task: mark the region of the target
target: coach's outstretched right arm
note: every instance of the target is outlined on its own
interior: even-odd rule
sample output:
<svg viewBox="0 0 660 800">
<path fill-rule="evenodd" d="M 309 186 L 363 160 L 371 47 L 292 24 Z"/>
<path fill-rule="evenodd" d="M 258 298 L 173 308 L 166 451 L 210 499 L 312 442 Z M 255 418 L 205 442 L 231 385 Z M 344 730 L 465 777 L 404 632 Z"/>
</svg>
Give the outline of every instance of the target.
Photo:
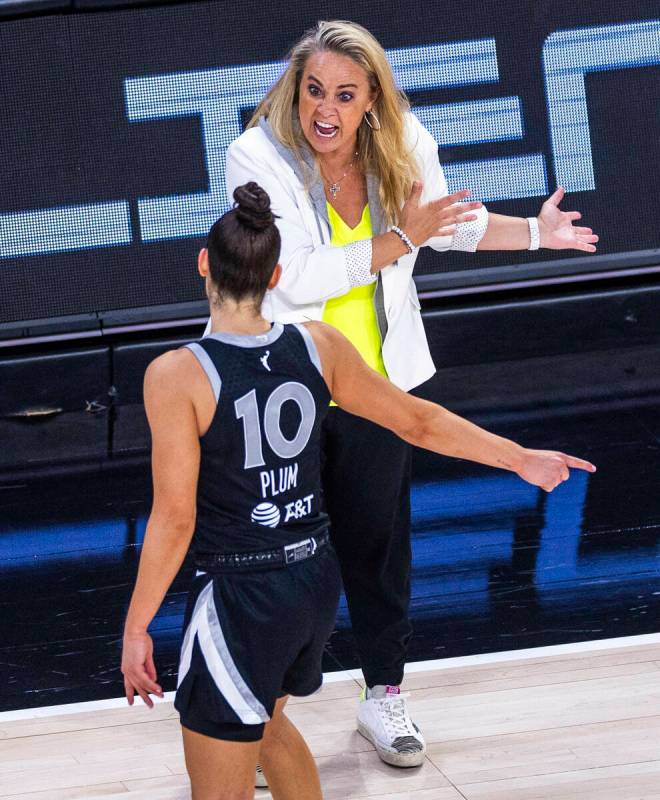
<svg viewBox="0 0 660 800">
<path fill-rule="evenodd" d="M 368 419 L 393 431 L 403 439 L 417 446 L 445 455 L 469 460 L 512 471 L 528 482 L 550 492 L 569 476 L 569 467 L 594 472 L 597 468 L 587 461 L 556 451 L 528 449 L 512 441 L 489 432 L 436 404 L 417 398 L 402 391 L 367 365 L 353 345 L 340 333 L 330 326 L 317 322 L 306 323 L 319 351 L 324 377 L 335 402 L 346 411 Z"/>
</svg>

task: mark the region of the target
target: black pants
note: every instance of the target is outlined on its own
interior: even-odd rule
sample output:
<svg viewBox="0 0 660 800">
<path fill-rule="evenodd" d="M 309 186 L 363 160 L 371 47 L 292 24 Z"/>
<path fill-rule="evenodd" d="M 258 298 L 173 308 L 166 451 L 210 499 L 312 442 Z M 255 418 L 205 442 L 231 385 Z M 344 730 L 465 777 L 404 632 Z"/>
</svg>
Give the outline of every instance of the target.
<svg viewBox="0 0 660 800">
<path fill-rule="evenodd" d="M 412 631 L 408 617 L 411 561 L 410 534 L 410 489 L 411 447 L 392 433 L 368 421 L 332 407 L 325 422 L 322 478 L 326 509 L 331 521 L 331 537 L 338 556 L 354 634 L 367 686 L 382 684 L 398 685 L 402 680 L 408 642 Z"/>
</svg>

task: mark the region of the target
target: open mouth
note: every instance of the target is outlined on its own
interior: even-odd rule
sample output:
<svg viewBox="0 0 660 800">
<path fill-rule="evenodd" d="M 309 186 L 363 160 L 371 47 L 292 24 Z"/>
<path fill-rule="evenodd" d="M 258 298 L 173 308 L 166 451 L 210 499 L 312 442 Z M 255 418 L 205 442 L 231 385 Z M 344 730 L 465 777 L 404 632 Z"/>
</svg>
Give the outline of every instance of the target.
<svg viewBox="0 0 660 800">
<path fill-rule="evenodd" d="M 337 126 L 332 125 L 315 121 L 314 124 L 315 131 L 320 137 L 328 139 L 333 138 L 339 130 Z"/>
</svg>

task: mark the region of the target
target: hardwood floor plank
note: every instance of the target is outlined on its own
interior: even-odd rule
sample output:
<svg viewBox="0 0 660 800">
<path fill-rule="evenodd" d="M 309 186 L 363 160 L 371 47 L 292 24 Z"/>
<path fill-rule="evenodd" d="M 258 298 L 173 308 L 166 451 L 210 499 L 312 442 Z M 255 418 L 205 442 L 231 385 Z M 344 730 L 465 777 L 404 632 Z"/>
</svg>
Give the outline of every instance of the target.
<svg viewBox="0 0 660 800">
<path fill-rule="evenodd" d="M 134 759 L 128 762 L 117 761 L 109 759 L 105 763 L 92 766 L 79 764 L 42 770 L 31 769 L 23 771 L 0 775 L 0 797 L 15 794 L 18 788 L 24 793 L 43 791 L 50 789 L 54 791 L 106 783 L 119 783 L 126 779 L 144 777 L 155 777 L 161 775 L 168 775 L 169 771 L 165 765 L 160 763 L 146 763 L 136 764 Z"/>
<path fill-rule="evenodd" d="M 295 697 L 291 696 L 287 703 L 288 708 L 296 705 L 328 701 L 341 698 L 353 698 L 357 704 L 362 687 L 357 681 L 350 678 L 346 680 L 327 682 L 323 685 L 320 691 L 312 695 L 304 697 Z"/>
<path fill-rule="evenodd" d="M 576 770 L 557 774 L 534 776 L 500 781 L 462 784 L 458 787 L 468 800 L 660 800 L 660 761 L 649 762 L 596 769 Z"/>
<path fill-rule="evenodd" d="M 604 678 L 545 686 L 535 686 L 532 690 L 524 688 L 441 697 L 436 689 L 413 691 L 410 698 L 411 714 L 429 741 L 445 741 L 567 727 L 575 725 L 654 716 L 658 714 L 660 699 L 660 672 L 647 672 L 624 678 Z"/>
<path fill-rule="evenodd" d="M 98 757 L 103 758 L 109 750 L 119 760 L 136 755 L 136 747 L 158 747 L 168 743 L 180 741 L 180 726 L 168 720 L 153 723 L 127 724 L 95 729 L 88 729 L 12 739 L 2 743 L 3 763 L 12 757 L 35 760 L 50 756 L 71 757 L 78 763 L 93 763 Z"/>
<path fill-rule="evenodd" d="M 634 661 L 630 663 L 594 665 L 592 666 L 582 665 L 578 668 L 573 665 L 552 665 L 544 671 L 544 665 L 540 664 L 529 666 L 522 664 L 513 668 L 482 670 L 478 672 L 468 671 L 463 680 L 462 670 L 451 670 L 448 675 L 442 671 L 414 674 L 405 677 L 402 687 L 404 691 L 411 691 L 434 687 L 443 697 L 466 694 L 466 688 L 471 694 L 481 692 L 497 691 L 502 689 L 527 688 L 593 680 L 599 678 L 621 677 L 658 672 L 658 664 L 653 661 Z"/>
<path fill-rule="evenodd" d="M 11 758 L 11 751 L 2 747 L 2 758 L 0 761 L 0 775 L 18 773 L 35 767 L 39 769 L 50 769 L 77 764 L 76 759 L 71 755 L 66 753 L 58 754 L 50 753 L 47 748 L 40 748 L 38 752 L 20 753 L 19 757 Z"/>
<path fill-rule="evenodd" d="M 362 800 L 367 797 L 371 800 L 464 800 L 463 796 L 453 787 L 446 787 L 426 790 L 399 792 L 393 794 L 389 793 L 380 795 L 356 796 L 352 800 Z"/>
<path fill-rule="evenodd" d="M 526 733 L 459 740 L 452 742 L 430 743 L 427 757 L 455 784 L 468 784 L 485 781 L 493 781 L 566 772 L 578 769 L 589 769 L 651 761 L 657 758 L 660 738 L 660 716 L 648 718 L 623 720 Z"/>
<path fill-rule="evenodd" d="M 189 797 L 190 793 L 188 775 L 170 775 L 164 777 L 130 780 L 123 781 L 124 786 L 130 793 L 126 800 L 135 800 L 136 795 L 142 792 L 161 790 L 172 790 L 178 792 L 179 794 L 187 792 Z"/>
<path fill-rule="evenodd" d="M 351 794 L 347 796 L 348 800 L 465 800 L 463 795 L 452 786 L 439 788 L 414 790 L 400 792 L 371 795 L 355 795 Z M 255 800 L 272 800 L 272 795 L 266 790 L 258 791 L 256 791 Z"/>
<path fill-rule="evenodd" d="M 86 785 L 61 789 L 49 789 L 33 792 L 5 795 L 0 795 L 4 800 L 105 800 L 109 797 L 115 797 L 122 800 L 129 800 L 129 794 L 121 782 L 93 785 Z M 135 800 L 131 796 L 130 800 Z"/>
<path fill-rule="evenodd" d="M 357 684 L 353 678 L 327 684 L 317 696 L 289 704 L 288 714 L 306 737 L 319 764 L 326 800 L 594 800 L 660 800 L 660 762 L 656 748 L 660 737 L 660 663 L 655 646 L 511 662 L 410 674 L 406 679 L 412 714 L 429 742 L 428 758 L 422 768 L 399 771 L 380 762 L 371 744 L 356 732 Z M 136 706 L 8 722 L 1 729 L 0 800 L 190 800 L 177 713 L 170 703 L 160 703 L 152 710 Z M 256 800 L 269 800 L 268 790 L 257 792 Z"/>
<path fill-rule="evenodd" d="M 119 725 L 147 723 L 168 719 L 172 720 L 178 726 L 178 713 L 174 710 L 171 702 L 156 702 L 153 709 L 148 709 L 139 699 L 133 707 L 123 706 L 119 708 L 76 713 L 11 721 L 0 721 L 0 741 L 13 738 L 37 736 L 68 731 L 85 730 L 102 727 L 110 727 Z"/>
<path fill-rule="evenodd" d="M 431 762 L 427 761 L 419 768 L 403 770 L 395 769 L 382 763 L 374 753 L 343 753 L 338 755 L 317 759 L 325 800 L 353 800 L 353 798 L 371 798 L 379 795 L 424 789 L 452 788 L 449 781 Z"/>
</svg>

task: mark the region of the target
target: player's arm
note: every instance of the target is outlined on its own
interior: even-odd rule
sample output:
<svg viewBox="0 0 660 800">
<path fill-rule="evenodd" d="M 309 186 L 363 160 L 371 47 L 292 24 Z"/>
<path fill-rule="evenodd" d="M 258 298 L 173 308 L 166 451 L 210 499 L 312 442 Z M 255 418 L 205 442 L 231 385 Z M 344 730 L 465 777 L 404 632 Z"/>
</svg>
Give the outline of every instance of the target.
<svg viewBox="0 0 660 800">
<path fill-rule="evenodd" d="M 368 419 L 391 430 L 405 440 L 415 445 L 444 455 L 465 459 L 515 472 L 524 479 L 549 491 L 569 477 L 569 467 L 595 471 L 595 467 L 588 462 L 555 451 L 531 450 L 503 437 L 491 433 L 438 405 L 415 397 L 400 390 L 384 377 L 368 367 L 352 344 L 338 331 L 321 323 L 309 323 L 308 327 L 318 347 L 325 378 L 333 398 L 340 407 L 351 413 Z"/>
<path fill-rule="evenodd" d="M 161 604 L 185 557 L 194 531 L 200 451 L 196 413 L 191 397 L 184 387 L 192 385 L 189 379 L 190 361 L 183 351 L 174 351 L 159 357 L 148 367 L 144 382 L 144 403 L 151 431 L 152 450 L 153 501 L 141 554 L 137 578 L 125 624 L 122 663 L 126 692 L 130 705 L 136 691 L 148 706 L 152 705 L 149 692 L 162 695 L 153 661 L 153 648 L 147 629 Z"/>
</svg>

